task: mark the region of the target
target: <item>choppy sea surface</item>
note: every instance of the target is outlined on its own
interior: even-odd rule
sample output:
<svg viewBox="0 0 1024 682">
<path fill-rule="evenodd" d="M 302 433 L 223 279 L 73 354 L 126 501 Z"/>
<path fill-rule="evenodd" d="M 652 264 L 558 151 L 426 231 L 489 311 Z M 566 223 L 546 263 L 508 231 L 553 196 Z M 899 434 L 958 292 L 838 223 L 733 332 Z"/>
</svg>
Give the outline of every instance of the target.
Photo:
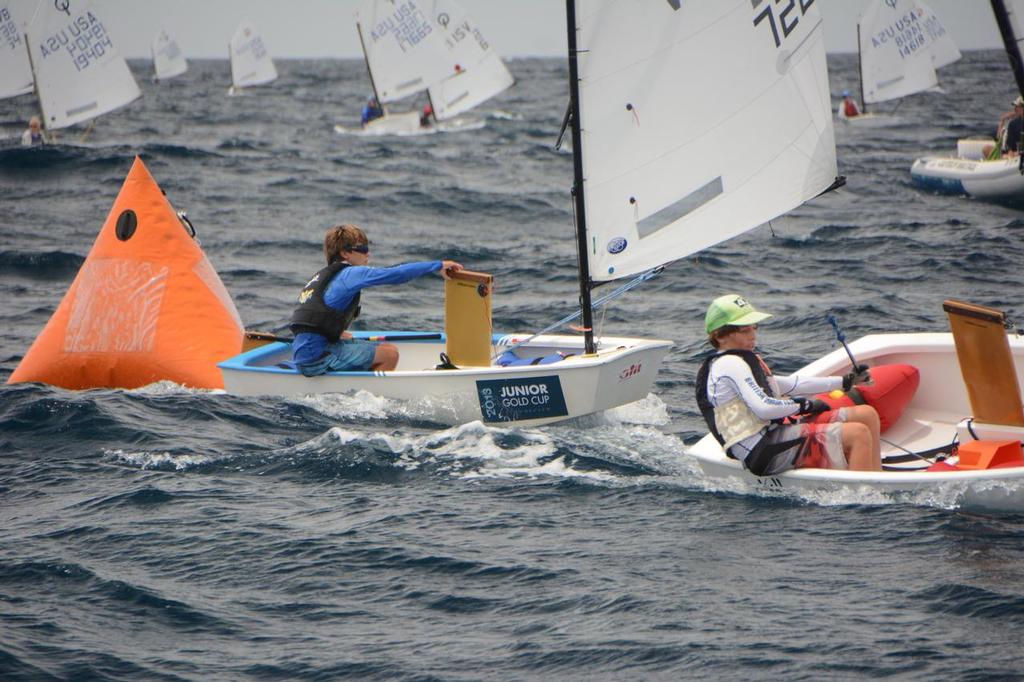
<svg viewBox="0 0 1024 682">
<path fill-rule="evenodd" d="M 837 129 L 839 165 L 849 185 L 766 226 L 686 260 L 607 309 L 604 331 L 676 340 L 648 400 L 584 420 L 535 429 L 435 424 L 416 407 L 363 395 L 291 399 L 245 398 L 160 384 L 142 389 L 73 392 L 32 384 L 0 386 L 0 679 L 295 679 L 328 680 L 725 679 L 1024 679 L 1024 517 L 966 514 L 950 492 L 890 502 L 873 496 L 778 498 L 713 483 L 682 452 L 704 432 L 692 396 L 708 300 L 734 290 L 776 316 L 760 333 L 762 348 L 779 371 L 790 371 L 836 347 L 825 313 L 836 313 L 848 338 L 882 331 L 946 331 L 942 300 L 957 297 L 1020 315 L 1024 214 L 1013 208 L 913 188 L 908 169 L 918 153 L 953 151 L 957 137 L 988 133 L 1016 94 L 1005 56 L 995 51 L 970 53 L 940 74 L 946 93 L 912 96 L 898 108 L 906 123 L 888 129 Z M 132 63 L 144 94 L 138 102 L 100 120 L 83 142 L 81 129 L 64 133 L 62 146 L 25 151 L 13 145 L 35 107 L 30 95 L 0 105 L 0 380 L 6 380 L 61 299 L 88 252 L 137 153 L 174 204 L 189 213 L 205 250 L 250 328 L 275 329 L 286 323 L 297 289 L 320 265 L 322 232 L 337 221 L 356 222 L 369 232 L 377 265 L 447 256 L 496 276 L 495 328 L 510 331 L 537 330 L 573 309 L 577 294 L 571 201 L 571 155 L 552 149 L 568 95 L 564 60 L 512 60 L 516 86 L 473 113 L 484 126 L 458 133 L 372 138 L 335 134 L 334 124 L 353 125 L 369 87 L 361 61 L 279 61 L 280 80 L 241 97 L 227 97 L 228 66 L 222 61 L 195 62 L 181 79 L 152 85 L 147 62 Z M 363 323 L 377 329 L 440 329 L 443 312 L 438 278 L 365 294 Z M 856 57 L 830 55 L 833 94 L 856 86 Z"/>
</svg>

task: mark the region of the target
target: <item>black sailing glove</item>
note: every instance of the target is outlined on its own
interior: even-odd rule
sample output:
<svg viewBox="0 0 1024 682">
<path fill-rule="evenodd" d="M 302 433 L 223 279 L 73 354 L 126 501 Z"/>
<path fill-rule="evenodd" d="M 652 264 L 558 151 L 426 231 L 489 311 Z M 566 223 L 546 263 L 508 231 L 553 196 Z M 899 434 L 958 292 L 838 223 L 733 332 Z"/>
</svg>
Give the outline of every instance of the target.
<svg viewBox="0 0 1024 682">
<path fill-rule="evenodd" d="M 868 366 L 862 364 L 854 367 L 853 371 L 843 377 L 842 390 L 847 393 L 855 384 L 871 383 L 871 377 Z"/>
<path fill-rule="evenodd" d="M 805 415 L 816 415 L 831 409 L 830 405 L 822 400 L 815 398 L 806 399 L 804 398 L 795 398 L 796 401 L 800 407 L 798 414 Z"/>
</svg>

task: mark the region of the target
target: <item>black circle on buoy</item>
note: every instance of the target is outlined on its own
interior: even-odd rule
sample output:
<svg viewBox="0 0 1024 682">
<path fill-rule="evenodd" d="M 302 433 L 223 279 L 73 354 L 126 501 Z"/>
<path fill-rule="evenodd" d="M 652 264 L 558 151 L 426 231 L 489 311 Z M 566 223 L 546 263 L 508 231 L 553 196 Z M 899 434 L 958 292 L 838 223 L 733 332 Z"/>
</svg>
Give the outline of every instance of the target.
<svg viewBox="0 0 1024 682">
<path fill-rule="evenodd" d="M 477 292 L 480 297 L 486 297 L 489 292 L 487 285 L 483 283 L 479 283 L 477 288 Z"/>
<path fill-rule="evenodd" d="M 122 212 L 117 219 L 115 232 L 118 239 L 122 241 L 126 241 L 130 239 L 136 231 L 137 225 L 137 217 L 133 210 L 128 209 Z"/>
</svg>

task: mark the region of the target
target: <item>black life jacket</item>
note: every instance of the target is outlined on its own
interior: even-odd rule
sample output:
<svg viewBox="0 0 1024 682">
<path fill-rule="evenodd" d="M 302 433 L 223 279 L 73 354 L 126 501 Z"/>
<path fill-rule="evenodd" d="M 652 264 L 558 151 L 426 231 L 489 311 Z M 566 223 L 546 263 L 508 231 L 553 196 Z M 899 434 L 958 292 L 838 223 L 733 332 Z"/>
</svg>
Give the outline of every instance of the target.
<svg viewBox="0 0 1024 682">
<path fill-rule="evenodd" d="M 317 272 L 305 286 L 299 296 L 299 305 L 293 313 L 290 324 L 290 329 L 294 334 L 305 333 L 316 333 L 326 337 L 330 344 L 338 341 L 341 335 L 359 315 L 361 292 L 357 293 L 345 310 L 339 311 L 327 305 L 324 300 L 324 294 L 332 279 L 351 264 L 343 261 L 336 261 Z"/>
<path fill-rule="evenodd" d="M 748 365 L 756 382 L 768 395 L 773 396 L 774 394 L 769 381 L 766 367 L 757 354 L 751 351 L 736 349 L 719 351 L 705 359 L 698 371 L 696 379 L 696 400 L 702 415 L 710 431 L 719 443 L 724 445 L 724 439 L 716 428 L 714 408 L 708 397 L 707 385 L 711 362 L 725 355 L 736 355 L 742 358 Z"/>
</svg>

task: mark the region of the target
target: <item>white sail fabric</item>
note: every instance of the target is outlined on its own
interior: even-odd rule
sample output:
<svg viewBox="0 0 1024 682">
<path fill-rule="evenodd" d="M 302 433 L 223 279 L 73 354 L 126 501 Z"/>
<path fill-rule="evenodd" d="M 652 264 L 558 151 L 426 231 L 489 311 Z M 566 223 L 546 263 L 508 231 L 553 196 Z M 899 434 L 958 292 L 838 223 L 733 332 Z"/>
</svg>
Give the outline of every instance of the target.
<svg viewBox="0 0 1024 682">
<path fill-rule="evenodd" d="M 140 96 L 140 91 L 125 61 L 115 47 L 109 28 L 87 0 L 61 0 L 61 2 L 41 2 L 27 28 L 27 34 L 34 76 L 46 129 L 60 129 L 91 119 L 128 104 Z"/>
<path fill-rule="evenodd" d="M 435 117 L 439 120 L 449 119 L 467 111 L 505 90 L 514 83 L 514 79 L 499 56 L 493 50 L 477 24 L 454 0 L 426 0 L 430 13 L 449 51 L 449 63 L 453 69 L 445 79 L 428 89 Z"/>
<path fill-rule="evenodd" d="M 609 0 L 579 0 L 577 10 L 584 198 L 591 279 L 604 281 L 639 273 L 732 238 L 792 209 L 827 189 L 838 175 L 826 61 L 818 2 L 800 12 L 801 2 L 784 20 L 772 0 L 667 1 L 638 3 Z"/>
<path fill-rule="evenodd" d="M 916 5 L 922 12 L 922 23 L 924 24 L 926 33 L 930 40 L 928 47 L 932 60 L 933 68 L 938 69 L 961 59 L 962 55 L 952 38 L 930 7 L 920 0 L 916 0 Z"/>
<path fill-rule="evenodd" d="M 1016 43 L 1018 53 L 1024 55 L 1024 0 L 1004 0 L 1004 5 L 1011 24 L 1013 37 Z"/>
<path fill-rule="evenodd" d="M 23 36 L 25 25 L 31 16 L 35 0 L 0 0 L 0 99 L 12 97 L 33 91 L 33 79 L 28 54 Z"/>
<path fill-rule="evenodd" d="M 960 59 L 960 52 L 932 10 L 918 0 L 875 0 L 867 9 L 859 21 L 860 53 L 865 103 L 875 103 L 895 99 L 937 87 L 938 82 L 935 69 Z"/>
<path fill-rule="evenodd" d="M 153 41 L 151 48 L 154 65 L 154 77 L 158 80 L 166 80 L 184 74 L 188 69 L 187 61 L 176 42 L 165 30 L 161 29 Z"/>
<path fill-rule="evenodd" d="M 381 103 L 392 102 L 422 91 L 455 72 L 454 63 L 434 21 L 418 0 L 365 0 L 355 14 L 357 28 L 376 93 Z"/>
<path fill-rule="evenodd" d="M 278 75 L 271 57 L 260 35 L 252 23 L 248 21 L 242 21 L 236 30 L 230 42 L 229 47 L 233 88 L 239 88 L 256 86 L 269 83 L 277 79 Z"/>
</svg>

